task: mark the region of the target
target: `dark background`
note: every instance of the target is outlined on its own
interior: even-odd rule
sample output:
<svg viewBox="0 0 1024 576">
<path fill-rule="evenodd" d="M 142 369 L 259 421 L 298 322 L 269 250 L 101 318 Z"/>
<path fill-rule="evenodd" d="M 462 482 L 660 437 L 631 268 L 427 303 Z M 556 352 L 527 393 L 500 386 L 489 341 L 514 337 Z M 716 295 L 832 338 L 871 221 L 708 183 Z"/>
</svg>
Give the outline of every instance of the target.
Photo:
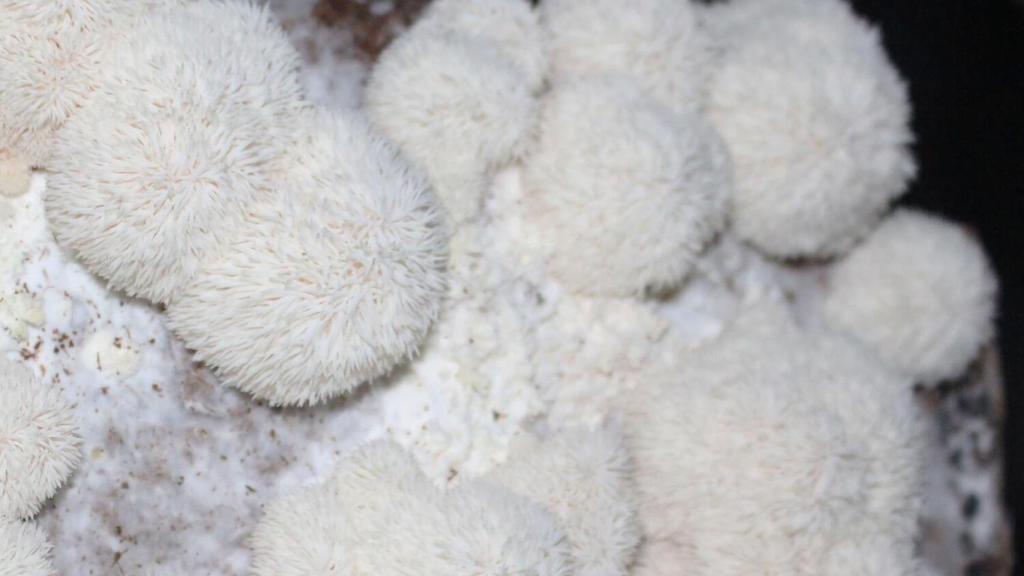
<svg viewBox="0 0 1024 576">
<path fill-rule="evenodd" d="M 1024 112 L 1024 0 L 852 0 L 855 10 L 882 27 L 886 47 L 895 63 L 908 80 L 913 102 L 919 177 L 904 202 L 936 212 L 969 225 L 979 234 L 997 269 L 1001 283 L 999 335 L 1006 386 L 1008 417 L 1004 438 L 1007 470 L 1006 497 L 1015 517 L 1017 558 L 1024 559 L 1024 428 L 1024 390 L 1016 384 L 1024 381 L 1024 274 L 1019 263 L 1024 254 Z"/>
</svg>

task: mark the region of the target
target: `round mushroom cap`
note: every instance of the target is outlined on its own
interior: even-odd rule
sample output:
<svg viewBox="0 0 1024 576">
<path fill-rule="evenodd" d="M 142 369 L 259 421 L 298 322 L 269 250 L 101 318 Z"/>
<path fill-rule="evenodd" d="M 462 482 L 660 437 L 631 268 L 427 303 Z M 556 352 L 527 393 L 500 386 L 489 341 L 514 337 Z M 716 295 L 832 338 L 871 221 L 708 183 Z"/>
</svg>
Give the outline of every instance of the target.
<svg viewBox="0 0 1024 576">
<path fill-rule="evenodd" d="M 714 63 L 714 47 L 694 3 L 689 0 L 635 0 L 628 2 L 617 0 L 546 0 L 540 4 L 541 19 L 550 38 L 550 46 L 552 75 L 557 82 L 576 76 L 605 75 L 628 75 L 634 78 L 645 91 L 675 113 L 691 114 L 705 106 L 708 78 Z"/>
<path fill-rule="evenodd" d="M 289 130 L 303 104 L 298 76 L 299 57 L 266 9 L 246 2 L 205 2 L 156 13 L 142 20 L 103 55 L 103 75 L 91 100 L 69 120 L 55 145 L 46 200 L 47 216 L 58 239 L 113 288 L 163 304 L 173 301 L 195 273 L 203 259 L 214 255 L 225 239 L 237 230 L 244 208 L 268 193 L 267 164 L 287 150 Z"/>
<path fill-rule="evenodd" d="M 0 152 L 16 153 L 31 166 L 39 167 L 47 162 L 55 133 L 75 111 L 84 105 L 96 87 L 101 61 L 101 53 L 111 40 L 156 5 L 173 4 L 178 0 L 50 0 L 43 2 L 32 0 L 6 0 L 0 4 L 0 84 L 4 89 L 0 91 Z"/>
<path fill-rule="evenodd" d="M 612 427 L 594 431 L 574 430 L 557 433 L 543 439 L 527 434 L 520 436 L 513 444 L 507 461 L 487 475 L 486 479 L 540 504 L 557 517 L 568 538 L 573 559 L 574 573 L 578 576 L 624 576 L 628 574 L 641 538 L 633 497 L 629 463 L 620 431 Z"/>
<path fill-rule="evenodd" d="M 28 523 L 0 516 L 0 576 L 53 576 L 57 574 L 53 567 L 50 559 L 52 547 L 43 530 L 33 523 Z"/>
<path fill-rule="evenodd" d="M 334 571 L 339 574 L 420 574 L 424 576 L 476 576 L 480 574 L 528 574 L 540 576 L 566 576 L 571 573 L 564 535 L 558 528 L 554 519 L 538 505 L 493 486 L 473 481 L 446 492 L 431 485 L 412 459 L 394 444 L 381 442 L 368 445 L 349 457 L 325 484 L 311 487 L 273 503 L 257 527 L 252 542 L 254 556 L 253 571 L 256 576 L 296 576 Z"/>
<path fill-rule="evenodd" d="M 896 566 L 912 563 L 920 504 L 925 427 L 907 380 L 894 374 L 854 342 L 822 330 L 802 331 L 779 305 L 765 302 L 748 307 L 716 340 L 683 353 L 674 374 L 655 374 L 627 400 L 627 444 L 634 461 L 640 516 L 648 540 L 641 558 L 644 574 L 686 574 L 703 575 L 770 573 L 809 576 L 825 573 L 850 540 L 873 534 L 889 543 Z"/>
<path fill-rule="evenodd" d="M 841 0 L 735 0 L 710 8 L 709 17 L 722 48 L 722 57 L 711 82 L 709 115 L 730 148 L 737 176 L 733 225 L 738 236 L 768 254 L 781 258 L 826 257 L 843 253 L 872 229 L 894 199 L 903 194 L 917 169 L 911 153 L 910 109 L 906 86 L 884 53 L 877 30 L 858 18 Z"/>
<path fill-rule="evenodd" d="M 495 44 L 501 51 L 518 69 L 530 90 L 536 92 L 543 86 L 548 70 L 547 37 L 539 21 L 539 16 L 527 0 L 437 0 L 430 3 L 415 27 L 428 27 L 450 34 L 461 35 L 481 41 Z"/>
<path fill-rule="evenodd" d="M 27 520 L 36 515 L 44 503 L 55 494 L 79 464 L 81 443 L 73 410 L 56 388 L 40 381 L 29 369 L 0 358 L 0 516 Z"/>
<path fill-rule="evenodd" d="M 680 283 L 689 271 L 695 258 L 724 225 L 731 188 L 731 169 L 725 147 L 713 129 L 698 114 L 674 115 L 626 78 L 594 77 L 560 84 L 548 96 L 541 114 L 538 142 L 524 163 L 524 211 L 533 225 L 552 274 L 574 292 L 607 296 L 638 295 L 648 288 L 669 288 Z"/>
<path fill-rule="evenodd" d="M 292 167 L 280 183 L 280 192 L 247 206 L 244 221 L 226 241 L 223 253 L 207 261 L 167 312 L 174 332 L 227 383 L 275 405 L 311 405 L 339 395 L 366 381 L 382 375 L 414 355 L 437 314 L 445 287 L 446 239 L 436 202 L 422 174 L 405 162 L 394 147 L 376 135 L 362 118 L 310 111 L 297 125 L 297 140 L 283 165 Z"/>
<path fill-rule="evenodd" d="M 451 221 L 456 224 L 472 220 L 480 213 L 490 174 L 519 156 L 526 145 L 532 129 L 537 107 L 522 74 L 495 43 L 462 35 L 443 33 L 426 26 L 416 27 L 397 39 L 381 56 L 369 79 L 366 91 L 366 110 L 372 121 L 413 161 L 425 169 Z"/>
<path fill-rule="evenodd" d="M 824 304 L 825 318 L 834 326 L 860 339 L 892 367 L 918 383 L 929 385 L 960 376 L 993 335 L 998 281 L 979 242 L 962 226 L 914 210 L 900 209 L 885 221 L 867 240 L 834 266 Z"/>
</svg>

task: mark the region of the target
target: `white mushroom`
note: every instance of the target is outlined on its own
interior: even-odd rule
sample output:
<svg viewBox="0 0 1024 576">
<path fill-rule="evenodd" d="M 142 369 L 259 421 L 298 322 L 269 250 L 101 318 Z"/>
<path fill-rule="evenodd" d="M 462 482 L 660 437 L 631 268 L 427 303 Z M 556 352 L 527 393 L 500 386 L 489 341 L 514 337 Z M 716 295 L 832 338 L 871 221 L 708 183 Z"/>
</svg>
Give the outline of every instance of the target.
<svg viewBox="0 0 1024 576">
<path fill-rule="evenodd" d="M 36 515 L 44 503 L 56 493 L 80 462 L 80 440 L 73 410 L 55 387 L 43 383 L 27 368 L 0 358 L 0 515 L 27 520 Z"/>
<path fill-rule="evenodd" d="M 33 523 L 10 519 L 0 515 L 0 576 L 57 576 L 50 559 L 52 547 L 45 534 L 40 528 Z"/>
<path fill-rule="evenodd" d="M 265 7 L 231 1 L 193 3 L 144 18 L 102 55 L 103 79 L 87 104 L 68 120 L 55 145 L 46 201 L 48 218 L 58 239 L 114 288 L 161 303 L 170 303 L 190 281 L 203 259 L 215 255 L 225 239 L 237 230 L 243 209 L 267 194 L 267 163 L 283 154 L 291 141 L 287 136 L 297 110 L 303 106 L 298 77 L 299 57 Z"/>
<path fill-rule="evenodd" d="M 736 172 L 734 227 L 737 235 L 768 254 L 783 258 L 832 256 L 843 252 L 869 232 L 894 198 L 903 194 L 916 169 L 911 153 L 910 109 L 905 85 L 885 55 L 877 30 L 856 17 L 843 0 L 735 0 L 711 7 L 709 17 L 724 52 L 711 82 L 709 114 L 730 148 Z"/>
<path fill-rule="evenodd" d="M 645 575 L 790 574 L 794 576 L 872 574 L 876 556 L 848 554 L 855 542 L 870 536 L 886 542 L 887 574 L 907 575 L 914 564 L 914 548 L 922 486 L 923 422 L 906 380 L 889 372 L 871 355 L 844 338 L 824 331 L 803 332 L 778 304 L 761 303 L 747 308 L 716 340 L 681 355 L 675 373 L 655 374 L 628 398 L 627 442 L 633 459 L 646 545 L 639 562 Z"/>
<path fill-rule="evenodd" d="M 283 161 L 289 168 L 279 193 L 246 205 L 246 218 L 226 236 L 224 253 L 207 261 L 168 310 L 172 328 L 224 381 L 275 405 L 314 404 L 338 395 L 382 374 L 413 356 L 438 312 L 445 287 L 445 235 L 434 198 L 421 173 L 408 165 L 394 147 L 373 133 L 361 117 L 309 112 L 296 123 L 298 141 Z"/>
<path fill-rule="evenodd" d="M 637 0 L 626 2 L 619 0 L 545 0 L 540 6 L 543 23 L 550 37 L 552 75 L 555 82 L 570 81 L 575 76 L 604 75 L 627 75 L 633 77 L 645 91 L 675 113 L 691 115 L 705 105 L 707 80 L 712 68 L 714 53 L 712 42 L 702 23 L 699 11 L 691 0 Z"/>
<path fill-rule="evenodd" d="M 415 27 L 399 38 L 382 54 L 370 77 L 366 91 L 367 112 L 376 125 L 402 148 L 404 153 L 426 170 L 437 194 L 454 225 L 478 217 L 491 174 L 520 155 L 528 140 L 536 113 L 536 104 L 523 74 L 504 53 L 500 44 L 472 36 L 440 31 L 431 25 Z"/>
<path fill-rule="evenodd" d="M 254 556 L 253 571 L 256 576 L 293 576 L 328 573 L 344 576 L 416 574 L 426 576 L 475 576 L 481 574 L 533 574 L 539 576 L 569 576 L 571 567 L 565 538 L 552 517 L 537 505 L 497 487 L 481 483 L 467 483 L 447 493 L 430 484 L 409 455 L 392 443 L 373 443 L 361 449 L 347 459 L 327 482 L 290 495 L 272 504 L 257 528 L 252 541 Z"/>
<path fill-rule="evenodd" d="M 731 172 L 727 154 L 718 136 L 698 114 L 677 115 L 645 95 L 639 87 L 625 78 L 600 77 L 559 84 L 547 98 L 541 115 L 539 141 L 524 163 L 524 211 L 548 259 L 551 274 L 575 292 L 597 295 L 639 295 L 648 287 L 661 288 L 676 286 L 687 275 L 694 259 L 724 224 L 731 187 Z"/>
<path fill-rule="evenodd" d="M 512 446 L 507 462 L 488 474 L 487 479 L 503 486 L 511 491 L 541 504 L 558 518 L 569 540 L 576 576 L 627 576 L 641 538 L 634 504 L 629 463 L 619 430 L 607 428 L 591 432 L 580 430 L 558 433 L 543 439 L 530 435 L 522 435 Z"/>
<path fill-rule="evenodd" d="M 834 266 L 824 304 L 825 317 L 830 323 L 863 341 L 891 366 L 919 383 L 930 384 L 959 376 L 993 336 L 997 288 L 997 281 L 980 243 L 959 225 L 917 211 L 905 209 L 892 214 L 867 240 Z"/>
</svg>

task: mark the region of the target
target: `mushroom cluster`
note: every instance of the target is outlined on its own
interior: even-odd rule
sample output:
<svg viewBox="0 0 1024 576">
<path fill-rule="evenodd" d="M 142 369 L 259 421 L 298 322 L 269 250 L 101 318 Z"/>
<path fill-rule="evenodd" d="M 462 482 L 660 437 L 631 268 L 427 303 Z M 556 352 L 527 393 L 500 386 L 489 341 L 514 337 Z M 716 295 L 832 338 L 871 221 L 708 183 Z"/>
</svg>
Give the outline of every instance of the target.
<svg viewBox="0 0 1024 576">
<path fill-rule="evenodd" d="M 48 173 L 47 217 L 58 240 L 112 288 L 166 307 L 176 334 L 226 382 L 276 406 L 320 403 L 384 374 L 414 354 L 438 310 L 444 287 L 445 237 L 440 213 L 424 176 L 355 113 L 328 113 L 307 102 L 299 83 L 299 56 L 266 8 L 240 1 L 66 0 L 40 11 L 34 2 L 4 2 L 0 20 L 13 31 L 0 33 L 0 111 L 0 173 L 6 194 L 24 190 L 26 167 L 38 167 Z"/>
<path fill-rule="evenodd" d="M 959 376 L 992 335 L 997 283 L 979 242 L 956 225 L 909 209 L 889 210 L 915 175 L 906 87 L 882 49 L 879 32 L 839 0 L 734 0 L 708 5 L 682 0 L 438 0 L 382 53 L 366 83 L 365 115 L 322 111 L 307 101 L 298 80 L 299 57 L 264 8 L 233 0 L 61 0 L 40 11 L 30 2 L 4 2 L 0 17 L 0 193 L 18 194 L 31 167 L 48 173 L 47 217 L 58 240 L 113 288 L 163 306 L 175 334 L 224 381 L 274 405 L 316 405 L 374 379 L 392 390 L 442 380 L 464 398 L 470 431 L 492 430 L 489 460 L 424 424 L 415 434 L 369 444 L 350 454 L 327 480 L 270 502 L 252 540 L 255 574 L 517 574 L 598 576 L 915 574 L 925 432 L 913 389 Z M 48 548 L 23 520 L 56 490 L 77 462 L 74 431 L 59 399 L 0 374 L 0 456 L 0 555 L 30 575 Z M 671 311 L 708 272 L 718 247 L 729 244 L 783 272 L 814 267 L 822 297 L 793 306 L 781 290 L 745 290 L 737 277 L 720 283 L 736 299 L 722 326 L 699 334 Z M 454 471 L 421 450 L 426 443 L 463 454 L 467 466 Z M 493 410 L 497 395 L 517 395 L 516 414 Z"/>
</svg>

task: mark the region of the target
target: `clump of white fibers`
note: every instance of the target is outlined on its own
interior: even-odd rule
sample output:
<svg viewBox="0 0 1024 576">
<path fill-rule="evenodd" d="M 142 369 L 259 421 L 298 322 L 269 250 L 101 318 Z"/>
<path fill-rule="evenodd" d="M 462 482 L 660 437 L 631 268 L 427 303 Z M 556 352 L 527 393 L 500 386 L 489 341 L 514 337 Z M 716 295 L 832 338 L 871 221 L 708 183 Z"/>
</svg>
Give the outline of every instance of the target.
<svg viewBox="0 0 1024 576">
<path fill-rule="evenodd" d="M 541 5 L 542 19 L 550 38 L 552 75 L 557 82 L 581 75 L 621 74 L 634 77 L 644 90 L 674 112 L 688 114 L 700 109 L 704 103 L 707 80 L 713 63 L 714 50 L 695 6 L 690 0 L 635 0 L 629 3 L 618 0 L 545 0 Z"/>
<path fill-rule="evenodd" d="M 349 457 L 326 483 L 306 489 L 271 504 L 251 540 L 254 554 L 253 571 L 256 576 L 293 576 L 328 573 L 346 576 L 416 574 L 427 576 L 475 576 L 481 574 L 533 574 L 539 576 L 569 576 L 571 566 L 565 539 L 554 518 L 535 504 L 499 488 L 481 483 L 469 483 L 447 492 L 434 487 L 419 470 L 413 460 L 394 444 L 379 442 L 365 446 Z"/>
<path fill-rule="evenodd" d="M 80 462 L 80 440 L 73 411 L 56 388 L 44 384 L 25 367 L 0 358 L 0 516 L 25 519 L 35 516 L 45 501 L 52 497 Z"/>
<path fill-rule="evenodd" d="M 0 515 L 0 576 L 56 576 L 56 572 L 53 567 L 50 558 L 52 547 L 43 531 L 33 523 L 10 519 Z"/>
<path fill-rule="evenodd" d="M 248 2 L 193 2 L 186 6 L 154 13 L 130 28 L 122 39 L 103 52 L 101 81 L 86 105 L 71 117 L 55 143 L 46 202 L 48 218 L 58 239 L 114 288 L 161 303 L 171 302 L 189 281 L 205 256 L 209 258 L 237 227 L 243 209 L 266 193 L 266 163 L 280 156 L 288 144 L 287 133 L 302 102 L 298 76 L 299 57 L 267 11 Z"/>
<path fill-rule="evenodd" d="M 497 45 L 505 56 L 518 68 L 529 88 L 533 91 L 540 90 L 546 77 L 548 67 L 547 38 L 540 24 L 538 15 L 527 0 L 437 0 L 429 4 L 417 26 L 433 27 L 445 33 L 460 34 Z"/>
<path fill-rule="evenodd" d="M 922 485 L 923 423 L 906 380 L 887 371 L 875 358 L 850 341 L 825 331 L 803 332 L 779 304 L 764 302 L 748 307 L 716 340 L 681 355 L 675 373 L 657 374 L 628 397 L 627 438 L 633 462 L 646 543 L 640 559 L 644 574 L 666 576 L 683 572 L 697 576 L 766 573 L 804 576 L 870 574 L 884 553 L 886 574 L 909 576 L 915 564 L 914 548 Z M 849 547 L 870 537 L 886 541 L 886 548 L 865 546 L 850 555 Z"/>
<path fill-rule="evenodd" d="M 737 235 L 771 255 L 787 258 L 829 256 L 843 252 L 869 231 L 893 199 L 903 194 L 916 169 L 911 153 L 910 109 L 905 85 L 885 55 L 877 30 L 857 18 L 843 0 L 735 0 L 710 8 L 709 17 L 724 52 L 711 82 L 709 114 L 730 148 L 736 172 L 734 225 Z"/>
<path fill-rule="evenodd" d="M 895 369 L 921 383 L 931 384 L 960 375 L 992 336 L 996 304 L 997 280 L 978 241 L 961 226 L 917 211 L 904 209 L 893 214 L 867 240 L 834 266 L 824 304 L 825 317 L 831 324 L 859 338 Z"/>
<path fill-rule="evenodd" d="M 536 112 L 536 105 L 523 72 L 505 54 L 499 44 L 480 37 L 437 30 L 434 26 L 425 24 L 413 28 L 394 42 L 381 56 L 369 79 L 366 91 L 366 110 L 373 122 L 401 147 L 406 155 L 425 169 L 452 222 L 456 224 L 471 220 L 480 213 L 485 191 L 493 172 L 518 157 L 528 140 Z"/>
<path fill-rule="evenodd" d="M 591 432 L 577 430 L 555 434 L 543 440 L 531 435 L 523 435 L 511 446 L 508 461 L 488 474 L 487 479 L 541 504 L 558 518 L 569 540 L 576 576 L 625 576 L 633 561 L 641 536 L 634 506 L 628 459 L 619 430 L 610 427 Z"/>
<path fill-rule="evenodd" d="M 688 274 L 693 260 L 724 224 L 731 187 L 731 170 L 726 151 L 714 130 L 697 114 L 677 115 L 645 95 L 639 87 L 624 78 L 596 77 L 559 84 L 547 97 L 541 114 L 539 140 L 524 164 L 524 209 L 527 221 L 534 227 L 552 275 L 574 292 L 596 295 L 638 295 L 648 287 L 663 288 L 676 285 Z"/>
<path fill-rule="evenodd" d="M 99 53 L 109 40 L 160 1 L 116 0 L 66 0 L 39 2 L 35 0 L 6 0 L 0 4 L 0 87 L 0 168 L 0 193 L 10 196 L 27 192 L 27 173 L 29 168 L 44 166 L 49 156 L 54 134 L 88 98 L 94 89 L 101 70 Z"/>
<path fill-rule="evenodd" d="M 225 382 L 277 405 L 313 404 L 338 395 L 382 374 L 413 356 L 437 314 L 445 287 L 445 237 L 440 215 L 424 176 L 406 163 L 393 146 L 375 134 L 361 117 L 312 111 L 297 123 L 297 142 L 282 164 L 290 167 L 279 193 L 249 205 L 244 221 L 227 239 L 223 255 L 209 260 L 168 310 L 172 328 Z"/>
</svg>

